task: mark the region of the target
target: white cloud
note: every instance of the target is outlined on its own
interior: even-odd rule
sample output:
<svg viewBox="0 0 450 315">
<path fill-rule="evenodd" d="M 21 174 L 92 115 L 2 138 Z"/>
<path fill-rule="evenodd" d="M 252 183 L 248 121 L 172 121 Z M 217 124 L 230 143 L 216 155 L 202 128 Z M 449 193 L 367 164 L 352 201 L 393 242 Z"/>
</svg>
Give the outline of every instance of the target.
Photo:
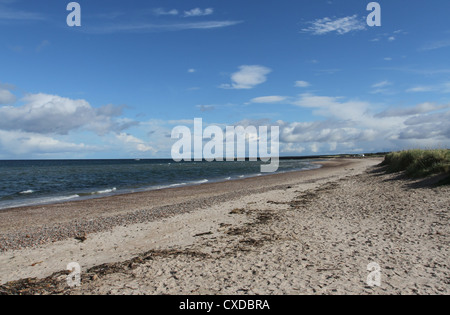
<svg viewBox="0 0 450 315">
<path fill-rule="evenodd" d="M 263 97 L 258 97 L 251 100 L 251 103 L 277 103 L 285 101 L 287 98 L 288 97 L 280 96 L 265 96 Z"/>
<path fill-rule="evenodd" d="M 450 128 L 448 124 L 450 117 L 450 105 L 426 103 L 400 108 L 392 108 L 382 111 L 377 106 L 365 101 L 348 99 L 343 97 L 303 94 L 297 97 L 271 96 L 254 99 L 258 101 L 276 101 L 286 97 L 285 103 L 312 109 L 315 115 L 322 116 L 314 121 L 278 121 L 274 122 L 268 119 L 251 120 L 247 119 L 231 125 L 252 126 L 280 126 L 280 150 L 284 155 L 305 154 L 342 153 L 397 150 L 409 147 L 425 146 L 429 147 L 450 145 Z M 160 122 L 150 128 L 162 136 L 164 130 L 170 130 L 166 124 L 193 126 L 191 121 L 171 121 L 167 122 Z M 156 147 L 164 152 L 170 152 L 170 141 L 161 142 Z M 213 124 L 210 122 L 204 126 Z"/>
<path fill-rule="evenodd" d="M 311 151 L 314 153 L 315 153 L 319 152 L 320 148 L 320 144 L 316 143 L 312 143 L 310 147 L 311 147 Z"/>
<path fill-rule="evenodd" d="M 384 81 L 383 81 L 376 83 L 372 85 L 372 88 L 381 88 L 392 85 L 392 83 L 386 80 Z"/>
<path fill-rule="evenodd" d="M 86 100 L 74 100 L 54 95 L 41 94 L 29 94 L 21 100 L 26 104 L 19 106 L 6 106 L 0 107 L 0 129 L 5 130 L 14 130 L 39 134 L 52 134 L 65 135 L 72 131 L 80 129 L 89 130 L 101 135 L 105 134 L 112 131 L 119 132 L 137 123 L 130 120 L 116 120 L 115 118 L 121 116 L 123 108 L 112 105 L 108 105 L 97 108 L 93 108 Z"/>
<path fill-rule="evenodd" d="M 414 86 L 416 87 L 409 88 L 406 92 L 410 93 L 414 93 L 427 92 L 434 91 L 435 89 L 435 87 L 431 86 Z"/>
<path fill-rule="evenodd" d="M 222 28 L 237 25 L 242 23 L 242 21 L 231 21 L 210 21 L 202 22 L 180 23 L 159 24 L 143 23 L 117 24 L 99 26 L 86 28 L 86 32 L 96 34 L 102 34 L 121 33 L 125 32 L 132 33 L 160 32 L 178 31 L 189 30 L 200 30 Z"/>
<path fill-rule="evenodd" d="M 349 152 L 359 150 L 375 151 L 396 150 L 411 146 L 421 146 L 430 147 L 450 145 L 450 128 L 448 124 L 450 117 L 450 104 L 444 104 L 424 103 L 413 106 L 400 108 L 393 108 L 377 113 L 376 106 L 364 101 L 346 100 L 342 97 L 317 96 L 309 94 L 304 94 L 291 104 L 305 108 L 313 108 L 313 113 L 327 119 L 309 122 L 289 122 L 279 121 L 275 123 L 280 126 L 281 134 L 280 138 L 282 143 L 296 145 L 307 148 L 312 153 L 327 150 L 321 144 L 327 144 L 330 152 L 340 151 Z"/>
<path fill-rule="evenodd" d="M 310 33 L 314 35 L 323 35 L 334 32 L 338 33 L 339 35 L 343 35 L 351 32 L 364 30 L 366 29 L 366 25 L 363 19 L 360 18 L 356 15 L 340 18 L 336 18 L 332 19 L 327 17 L 322 19 L 318 19 L 312 22 L 307 23 L 312 25 L 311 26 L 302 30 L 302 31 Z"/>
<path fill-rule="evenodd" d="M 16 98 L 9 90 L 2 88 L 1 84 L 0 87 L 0 105 L 11 104 L 15 103 L 16 99 Z"/>
<path fill-rule="evenodd" d="M 192 69 L 188 69 L 188 73 L 195 73 L 196 71 L 196 69 L 190 68 Z"/>
<path fill-rule="evenodd" d="M 291 143 L 282 143 L 280 147 L 280 152 L 287 153 L 292 153 L 299 154 L 305 151 L 306 149 L 305 147 L 299 144 Z"/>
<path fill-rule="evenodd" d="M 437 105 L 433 103 L 426 102 L 426 103 L 419 104 L 413 107 L 405 108 L 392 108 L 385 111 L 376 115 L 375 117 L 383 118 L 388 117 L 397 117 L 412 116 L 420 114 L 427 113 L 447 108 L 450 108 L 450 105 Z"/>
<path fill-rule="evenodd" d="M 312 112 L 317 115 L 328 117 L 334 117 L 345 120 L 358 120 L 365 116 L 370 107 L 369 102 L 357 101 L 341 101 L 342 97 L 338 97 L 316 96 L 308 93 L 300 95 L 300 98 L 292 103 L 292 104 L 300 107 L 316 109 Z"/>
<path fill-rule="evenodd" d="M 280 136 L 281 152 L 285 154 L 300 153 L 304 154 L 331 153 L 341 153 L 398 150 L 413 146 L 433 147 L 450 145 L 450 128 L 448 124 L 450 117 L 450 105 L 437 105 L 428 103 L 400 109 L 394 108 L 376 115 L 376 111 L 368 109 L 363 116 L 354 115 L 349 117 L 344 115 L 322 113 L 327 119 L 307 122 L 295 122 L 280 121 L 274 122 L 259 120 L 245 122 L 254 126 L 267 125 L 280 127 Z M 337 106 L 347 111 L 350 103 L 341 98 L 331 97 L 317 97 L 316 103 L 310 106 L 326 108 Z"/>
<path fill-rule="evenodd" d="M 162 15 L 162 16 L 166 15 L 170 15 L 175 16 L 179 14 L 179 11 L 175 9 L 169 10 L 167 12 L 167 10 L 160 8 L 158 8 L 154 10 L 154 13 L 157 15 Z"/>
<path fill-rule="evenodd" d="M 267 81 L 267 75 L 273 71 L 266 67 L 258 65 L 244 65 L 239 67 L 239 71 L 232 74 L 231 76 L 232 84 L 225 84 L 221 85 L 221 88 L 230 89 L 251 89 Z"/>
<path fill-rule="evenodd" d="M 429 113 L 422 115 L 416 115 L 408 118 L 405 122 L 406 128 L 399 134 L 398 138 L 402 140 L 412 140 L 414 141 L 421 140 L 425 142 L 435 142 L 439 141 L 439 147 L 449 147 L 448 139 L 450 139 L 450 128 L 448 122 L 450 119 L 450 111 L 444 111 L 446 112 L 433 113 Z"/>
<path fill-rule="evenodd" d="M 436 41 L 428 43 L 421 48 L 420 51 L 428 51 L 440 49 L 442 48 L 446 48 L 450 46 L 450 40 L 442 40 L 440 41 Z"/>
<path fill-rule="evenodd" d="M 10 7 L 6 6 L 14 1 L 1 1 L 0 4 L 0 22 L 3 21 L 41 21 L 47 19 L 42 14 L 34 12 L 28 11 L 19 10 L 12 8 L 8 8 Z"/>
<path fill-rule="evenodd" d="M 123 143 L 124 147 L 125 150 L 133 152 L 136 151 L 144 153 L 145 152 L 150 152 L 155 153 L 158 151 L 151 146 L 147 144 L 142 140 L 132 135 L 124 133 L 116 134 L 116 138 Z"/>
<path fill-rule="evenodd" d="M 295 83 L 295 87 L 305 88 L 310 86 L 310 83 L 306 81 L 296 81 Z"/>
<path fill-rule="evenodd" d="M 187 17 L 191 17 L 206 16 L 211 15 L 214 13 L 214 9 L 212 8 L 208 8 L 203 10 L 199 8 L 197 8 L 187 11 L 184 12 L 184 16 Z"/>
<path fill-rule="evenodd" d="M 415 93 L 434 92 L 438 92 L 446 94 L 446 93 L 450 93 L 450 82 L 445 82 L 441 84 L 431 85 L 421 85 L 410 88 L 406 90 L 406 92 L 411 93 Z"/>
<path fill-rule="evenodd" d="M 375 94 L 392 94 L 392 90 L 391 92 L 387 87 L 391 86 L 393 84 L 389 81 L 385 80 L 374 84 L 370 87 L 373 89 L 370 93 Z"/>
<path fill-rule="evenodd" d="M 396 41 L 399 36 L 408 34 L 408 33 L 402 30 L 398 30 L 391 33 L 384 33 L 378 34 L 376 38 L 372 39 L 371 42 L 379 42 L 382 40 L 386 40 L 390 42 Z"/>
<path fill-rule="evenodd" d="M 94 147 L 83 144 L 76 144 L 56 139 L 52 137 L 27 132 L 17 131 L 10 131 L 0 130 L 0 152 L 16 155 L 25 155 L 29 157 L 41 154 L 46 154 L 45 155 L 57 153 L 70 153 L 91 150 L 89 151 L 97 150 Z"/>
</svg>

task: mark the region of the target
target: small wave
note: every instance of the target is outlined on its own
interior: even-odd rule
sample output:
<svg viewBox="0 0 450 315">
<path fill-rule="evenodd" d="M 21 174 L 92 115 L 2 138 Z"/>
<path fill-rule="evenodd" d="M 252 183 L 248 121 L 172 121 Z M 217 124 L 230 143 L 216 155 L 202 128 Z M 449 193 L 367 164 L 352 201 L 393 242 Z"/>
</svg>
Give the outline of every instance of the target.
<svg viewBox="0 0 450 315">
<path fill-rule="evenodd" d="M 25 190 L 27 191 L 23 191 L 18 194 L 31 194 L 35 192 L 32 190 Z"/>
<path fill-rule="evenodd" d="M 241 178 L 244 178 L 246 176 L 244 175 L 241 175 L 237 177 Z"/>
<path fill-rule="evenodd" d="M 209 180 L 205 179 L 204 180 L 198 181 L 193 182 L 193 184 L 201 184 L 209 182 Z"/>
<path fill-rule="evenodd" d="M 173 187 L 177 187 L 187 185 L 187 183 L 181 183 L 177 184 L 173 184 L 168 186 L 169 188 Z"/>
<path fill-rule="evenodd" d="M 80 195 L 76 194 L 76 195 L 65 196 L 53 197 L 46 197 L 34 199 L 24 202 L 12 202 L 1 204 L 0 205 L 0 209 L 13 208 L 31 206 L 43 205 L 48 204 L 52 204 L 69 201 L 78 198 L 80 198 Z"/>
<path fill-rule="evenodd" d="M 177 183 L 179 184 L 164 185 L 156 186 L 148 187 L 150 188 L 143 190 L 145 191 L 160 190 L 165 189 L 174 188 L 187 185 L 189 184 L 185 183 Z"/>
<path fill-rule="evenodd" d="M 98 191 L 82 193 L 78 193 L 79 196 L 84 197 L 94 196 L 96 195 L 109 194 L 117 191 L 117 188 L 111 188 L 113 189 L 109 189 Z"/>
<path fill-rule="evenodd" d="M 46 204 L 47 202 L 51 203 L 56 202 L 69 200 L 78 198 L 81 197 L 77 194 L 75 195 L 60 197 L 49 198 L 45 200 Z"/>
<path fill-rule="evenodd" d="M 113 193 L 113 192 L 117 191 L 117 188 L 113 187 L 115 188 L 109 189 L 104 190 L 91 193 L 92 195 L 103 194 Z"/>
</svg>

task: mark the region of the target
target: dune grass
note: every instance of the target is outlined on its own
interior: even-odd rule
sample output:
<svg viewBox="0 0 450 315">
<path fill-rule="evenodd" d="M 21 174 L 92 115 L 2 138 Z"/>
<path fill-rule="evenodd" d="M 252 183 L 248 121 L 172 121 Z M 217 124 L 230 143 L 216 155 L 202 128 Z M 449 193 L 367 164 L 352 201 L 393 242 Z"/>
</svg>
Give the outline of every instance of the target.
<svg viewBox="0 0 450 315">
<path fill-rule="evenodd" d="M 413 178 L 421 178 L 433 175 L 444 174 L 449 176 L 440 183 L 446 185 L 450 184 L 450 150 L 443 149 L 429 150 L 422 150 L 419 149 L 415 150 L 410 150 L 398 152 L 394 152 L 387 155 L 382 165 L 386 166 L 388 172 L 405 172 L 406 175 Z"/>
</svg>

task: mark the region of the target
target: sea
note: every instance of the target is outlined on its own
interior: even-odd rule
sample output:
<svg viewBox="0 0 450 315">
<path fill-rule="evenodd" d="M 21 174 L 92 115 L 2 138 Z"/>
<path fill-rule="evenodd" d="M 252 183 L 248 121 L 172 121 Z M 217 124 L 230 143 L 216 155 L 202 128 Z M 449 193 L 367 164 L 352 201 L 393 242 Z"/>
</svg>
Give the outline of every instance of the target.
<svg viewBox="0 0 450 315">
<path fill-rule="evenodd" d="M 172 160 L 131 160 L 54 160 L 0 161 L 0 209 L 49 204 L 103 197 L 121 194 L 154 190 L 215 182 L 220 182 L 267 175 L 260 172 L 261 162 L 242 161 L 228 162 L 183 162 L 177 163 Z M 281 160 L 277 173 L 314 169 L 320 167 L 309 160 L 295 160 Z"/>
</svg>

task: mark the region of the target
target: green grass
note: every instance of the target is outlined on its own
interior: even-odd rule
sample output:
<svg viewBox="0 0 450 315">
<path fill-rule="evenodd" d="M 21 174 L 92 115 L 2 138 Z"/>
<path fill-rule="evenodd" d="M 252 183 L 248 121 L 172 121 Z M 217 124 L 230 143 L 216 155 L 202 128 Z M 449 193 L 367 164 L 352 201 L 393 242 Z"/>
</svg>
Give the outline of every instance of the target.
<svg viewBox="0 0 450 315">
<path fill-rule="evenodd" d="M 392 173 L 397 172 L 405 172 L 406 175 L 413 178 L 421 178 L 433 175 L 442 174 L 447 174 L 449 177 L 443 181 L 443 184 L 450 184 L 450 154 L 450 150 L 441 149 L 431 150 L 410 150 L 398 152 L 394 152 L 387 155 L 382 165 L 387 166 L 387 171 Z"/>
</svg>

